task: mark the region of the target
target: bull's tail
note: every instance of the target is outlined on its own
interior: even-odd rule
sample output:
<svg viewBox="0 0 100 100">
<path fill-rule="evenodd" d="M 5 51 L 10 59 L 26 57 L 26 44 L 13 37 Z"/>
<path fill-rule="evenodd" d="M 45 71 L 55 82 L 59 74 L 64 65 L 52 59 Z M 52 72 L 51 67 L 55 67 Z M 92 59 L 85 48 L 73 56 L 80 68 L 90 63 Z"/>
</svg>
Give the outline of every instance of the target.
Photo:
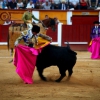
<svg viewBox="0 0 100 100">
<path fill-rule="evenodd" d="M 69 43 L 68 41 L 67 44 L 67 48 L 69 48 L 69 51 L 73 54 L 77 55 L 77 53 L 75 51 L 71 50 Z"/>
<path fill-rule="evenodd" d="M 70 48 L 69 42 L 67 42 L 67 43 L 67 48 L 71 49 Z"/>
</svg>

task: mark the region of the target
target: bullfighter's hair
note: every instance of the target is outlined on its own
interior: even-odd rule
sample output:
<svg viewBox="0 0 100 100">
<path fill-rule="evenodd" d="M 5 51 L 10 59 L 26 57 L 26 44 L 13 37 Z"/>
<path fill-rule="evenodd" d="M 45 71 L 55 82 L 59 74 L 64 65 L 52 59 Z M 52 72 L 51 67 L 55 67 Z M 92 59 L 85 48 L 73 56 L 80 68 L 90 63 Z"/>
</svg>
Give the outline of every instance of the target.
<svg viewBox="0 0 100 100">
<path fill-rule="evenodd" d="M 34 32 L 39 33 L 40 31 L 40 27 L 36 25 L 33 25 L 32 32 Z"/>
</svg>

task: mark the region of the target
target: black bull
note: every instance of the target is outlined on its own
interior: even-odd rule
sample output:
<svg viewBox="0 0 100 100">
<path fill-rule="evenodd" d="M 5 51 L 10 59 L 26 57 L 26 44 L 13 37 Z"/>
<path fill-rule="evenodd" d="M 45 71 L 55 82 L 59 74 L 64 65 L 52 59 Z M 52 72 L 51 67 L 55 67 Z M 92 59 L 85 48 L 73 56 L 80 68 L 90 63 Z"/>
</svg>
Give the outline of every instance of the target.
<svg viewBox="0 0 100 100">
<path fill-rule="evenodd" d="M 71 50 L 69 46 L 69 43 L 67 47 L 61 47 L 53 45 L 49 45 L 43 48 L 42 52 L 37 56 L 37 59 L 36 64 L 37 70 L 41 79 L 45 81 L 46 81 L 46 77 L 43 76 L 43 71 L 44 69 L 53 65 L 53 66 L 57 66 L 59 69 L 59 71 L 61 75 L 56 81 L 56 82 L 60 82 L 66 75 L 66 70 L 68 70 L 68 78 L 69 80 L 73 72 L 73 68 L 75 64 L 77 59 L 76 54 L 77 56 L 77 53 Z"/>
</svg>

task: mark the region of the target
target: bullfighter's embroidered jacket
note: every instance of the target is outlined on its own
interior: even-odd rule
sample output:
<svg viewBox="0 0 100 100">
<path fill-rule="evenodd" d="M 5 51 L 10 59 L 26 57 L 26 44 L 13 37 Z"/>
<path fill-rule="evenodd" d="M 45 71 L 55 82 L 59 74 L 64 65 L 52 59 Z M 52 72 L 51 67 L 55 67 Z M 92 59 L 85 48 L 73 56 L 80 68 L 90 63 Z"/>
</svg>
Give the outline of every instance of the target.
<svg viewBox="0 0 100 100">
<path fill-rule="evenodd" d="M 96 28 L 95 25 L 92 29 L 91 34 L 91 38 L 93 39 L 99 37 L 100 37 L 100 26 Z"/>
<path fill-rule="evenodd" d="M 33 35 L 31 31 L 30 33 L 31 30 L 26 30 L 22 32 L 21 33 L 20 37 L 17 38 L 15 42 L 15 46 L 16 44 L 20 44 L 19 43 L 23 38 L 25 45 L 29 46 L 29 44 L 33 44 L 33 47 L 36 48 L 43 47 L 52 41 L 52 38 L 44 34 L 38 33 L 37 35 Z"/>
</svg>

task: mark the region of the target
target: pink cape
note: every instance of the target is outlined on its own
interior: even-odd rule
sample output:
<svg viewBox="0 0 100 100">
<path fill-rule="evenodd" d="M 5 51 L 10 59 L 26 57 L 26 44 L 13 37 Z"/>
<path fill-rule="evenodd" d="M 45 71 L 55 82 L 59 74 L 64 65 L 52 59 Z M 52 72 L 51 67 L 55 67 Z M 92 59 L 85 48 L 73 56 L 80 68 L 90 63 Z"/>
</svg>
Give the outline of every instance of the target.
<svg viewBox="0 0 100 100">
<path fill-rule="evenodd" d="M 15 51 L 14 58 L 13 62 L 16 67 L 16 71 L 17 73 L 21 78 L 24 82 L 24 83 L 31 84 L 33 83 L 33 79 L 32 78 L 35 67 L 37 55 L 41 52 L 41 49 L 36 49 L 21 45 L 17 45 L 19 46 L 15 47 Z"/>
<path fill-rule="evenodd" d="M 98 38 L 94 38 L 92 41 L 92 44 L 88 47 L 88 51 L 92 53 L 91 56 L 92 59 L 100 59 L 100 37 L 96 37 Z"/>
</svg>

